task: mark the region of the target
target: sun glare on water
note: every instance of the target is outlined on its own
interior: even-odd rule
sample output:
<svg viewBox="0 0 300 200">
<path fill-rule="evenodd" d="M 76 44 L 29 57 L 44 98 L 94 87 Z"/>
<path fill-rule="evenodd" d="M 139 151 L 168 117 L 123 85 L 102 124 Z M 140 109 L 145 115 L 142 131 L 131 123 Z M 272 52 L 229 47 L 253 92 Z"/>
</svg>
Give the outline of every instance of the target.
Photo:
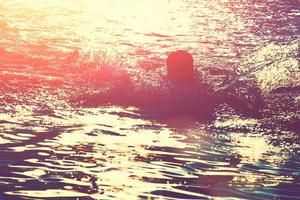
<svg viewBox="0 0 300 200">
<path fill-rule="evenodd" d="M 273 41 L 288 42 L 298 35 L 295 10 L 296 4 L 291 6 L 275 0 L 262 1 L 226 0 L 0 0 L 0 172 L 0 198 L 61 198 L 122 199 L 274 199 L 296 199 L 300 194 L 295 188 L 299 185 L 299 169 L 298 112 L 300 98 L 291 92 L 291 96 L 281 95 L 274 88 L 284 89 L 299 82 L 298 64 L 299 41 L 284 45 L 270 45 Z M 185 50 L 189 53 L 186 63 L 177 58 L 170 62 L 170 51 Z M 177 64 L 172 77 L 185 77 L 178 82 L 170 76 L 170 63 Z M 224 90 L 209 90 L 210 86 L 217 87 L 230 85 Z M 266 65 L 265 70 L 260 70 L 261 65 Z M 185 76 L 185 71 L 190 71 L 189 76 Z M 207 120 L 200 120 L 209 116 Z"/>
<path fill-rule="evenodd" d="M 181 9 L 182 1 L 175 1 L 171 2 L 154 0 L 155 1 L 140 0 L 124 1 L 118 0 L 114 1 L 106 0 L 103 1 L 91 0 L 40 1 L 36 0 L 22 1 L 15 1 L 5 1 L 2 6 L 3 11 L 7 8 L 16 8 L 7 13 L 6 11 L 7 22 L 9 26 L 18 28 L 21 35 L 21 39 L 30 42 L 46 42 L 51 44 L 57 48 L 72 48 L 77 47 L 90 49 L 108 46 L 116 48 L 116 44 L 133 42 L 127 45 L 141 45 L 152 41 L 151 34 L 156 35 L 162 35 L 178 34 L 188 32 L 192 20 L 190 14 L 186 12 L 175 12 Z"/>
</svg>

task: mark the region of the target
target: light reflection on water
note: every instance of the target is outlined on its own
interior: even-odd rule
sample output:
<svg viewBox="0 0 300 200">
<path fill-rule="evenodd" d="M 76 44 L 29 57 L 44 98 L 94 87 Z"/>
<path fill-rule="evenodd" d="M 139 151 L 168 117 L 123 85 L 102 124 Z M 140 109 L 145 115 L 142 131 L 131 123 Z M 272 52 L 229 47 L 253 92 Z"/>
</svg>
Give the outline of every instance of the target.
<svg viewBox="0 0 300 200">
<path fill-rule="evenodd" d="M 130 108 L 109 107 L 105 109 L 82 109 L 77 112 L 56 111 L 55 115 L 60 117 L 43 116 L 39 117 L 27 110 L 23 110 L 14 115 L 15 122 L 2 122 L 5 128 L 2 138 L 12 143 L 3 143 L 1 154 L 2 161 L 1 184 L 1 190 L 7 195 L 15 195 L 27 197 L 88 197 L 98 199 L 128 199 L 138 196 L 145 198 L 164 196 L 170 198 L 203 198 L 223 196 L 228 197 L 247 198 L 254 197 L 252 192 L 261 191 L 257 198 L 270 198 L 275 194 L 282 198 L 285 192 L 291 192 L 284 185 L 297 187 L 297 178 L 300 174 L 299 167 L 299 157 L 294 157 L 296 152 L 284 145 L 275 145 L 271 142 L 277 138 L 259 129 L 247 133 L 210 131 L 204 126 L 193 122 L 187 127 L 175 127 L 149 120 L 144 120 Z M 258 125 L 251 122 L 242 122 L 243 126 L 249 127 Z M 289 198 L 299 195 L 295 189 Z M 129 117 L 123 116 L 130 113 Z"/>
<path fill-rule="evenodd" d="M 223 113 L 214 121 L 208 124 L 202 124 L 192 117 L 175 118 L 164 120 L 153 119 L 141 114 L 137 108 L 127 108 L 114 106 L 83 108 L 67 102 L 71 95 L 89 92 L 87 88 L 81 88 L 74 79 L 83 78 L 87 83 L 99 65 L 118 66 L 125 65 L 139 71 L 150 72 L 133 66 L 161 66 L 167 52 L 174 49 L 182 48 L 190 50 L 195 56 L 196 65 L 207 67 L 212 66 L 230 68 L 247 54 L 271 42 L 280 43 L 289 43 L 299 36 L 299 2 L 256 1 L 145 1 L 101 1 L 101 7 L 96 0 L 37 1 L 33 0 L 24 2 L 11 0 L 0 2 L 0 71 L 0 110 L 0 198 L 26 197 L 30 198 L 65 197 L 88 199 L 206 199 L 211 198 L 250 199 L 296 199 L 300 196 L 299 185 L 300 166 L 299 153 L 299 138 L 295 130 L 287 129 L 283 123 L 289 123 L 289 117 L 294 119 L 299 115 L 296 109 L 284 113 L 268 110 L 265 117 L 261 119 L 247 118 L 236 115 L 228 117 Z M 270 105 L 283 100 L 274 96 Z M 84 72 L 69 73 L 79 66 Z M 284 105 L 278 104 L 284 109 L 292 108 L 289 104 Z M 90 69 L 89 78 L 83 77 Z M 93 90 L 98 85 L 89 85 Z M 90 56 L 89 51 L 97 54 Z"/>
</svg>

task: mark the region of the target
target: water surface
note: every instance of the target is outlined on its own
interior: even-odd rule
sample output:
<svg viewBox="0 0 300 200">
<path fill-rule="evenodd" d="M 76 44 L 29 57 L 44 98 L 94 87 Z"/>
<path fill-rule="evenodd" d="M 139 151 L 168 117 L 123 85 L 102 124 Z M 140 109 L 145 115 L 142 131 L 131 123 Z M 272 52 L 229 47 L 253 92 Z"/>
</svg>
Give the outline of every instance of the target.
<svg viewBox="0 0 300 200">
<path fill-rule="evenodd" d="M 109 1 L 84 0 L 46 1 L 29 0 L 25 1 L 1 0 L 0 5 L 0 187 L 0 199 L 45 199 L 49 198 L 92 199 L 283 199 L 298 199 L 300 195 L 299 116 L 300 99 L 299 92 L 299 24 L 300 4 L 298 0 L 278 1 L 229 1 L 225 0 L 197 1 L 186 0 L 162 1 L 155 0 Z M 261 88 L 266 103 L 260 118 L 245 116 L 227 106 L 218 107 L 213 121 L 203 123 L 192 116 L 174 116 L 163 120 L 150 117 L 139 108 L 114 105 L 104 106 L 97 104 L 85 106 L 76 101 L 106 90 L 115 89 L 121 92 L 124 84 L 124 71 L 128 72 L 142 94 L 160 87 L 160 81 L 165 75 L 164 61 L 168 52 L 184 48 L 193 54 L 197 68 L 201 71 L 211 66 L 232 71 L 240 69 L 242 74 L 250 71 L 255 78 L 246 76 L 246 88 Z M 208 74 L 204 79 L 219 88 L 218 77 Z M 238 93 L 242 93 L 242 86 L 236 85 Z"/>
</svg>

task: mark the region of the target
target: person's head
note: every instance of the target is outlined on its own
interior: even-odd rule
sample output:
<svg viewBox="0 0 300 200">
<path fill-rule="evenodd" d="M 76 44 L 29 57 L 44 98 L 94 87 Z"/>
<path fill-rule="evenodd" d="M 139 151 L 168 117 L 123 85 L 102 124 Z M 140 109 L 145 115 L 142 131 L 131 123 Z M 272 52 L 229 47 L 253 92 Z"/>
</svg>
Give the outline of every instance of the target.
<svg viewBox="0 0 300 200">
<path fill-rule="evenodd" d="M 166 63 L 167 65 L 167 74 L 170 81 L 180 84 L 185 84 L 192 83 L 194 80 L 194 71 L 193 58 L 191 54 L 186 51 L 182 50 L 178 50 L 169 53 Z"/>
</svg>

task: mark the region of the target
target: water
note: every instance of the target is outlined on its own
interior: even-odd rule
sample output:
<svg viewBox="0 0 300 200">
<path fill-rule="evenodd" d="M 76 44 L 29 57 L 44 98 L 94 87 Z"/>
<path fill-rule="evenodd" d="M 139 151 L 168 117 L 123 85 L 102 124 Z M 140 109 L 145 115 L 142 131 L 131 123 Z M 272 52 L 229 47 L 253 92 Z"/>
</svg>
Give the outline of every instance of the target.
<svg viewBox="0 0 300 200">
<path fill-rule="evenodd" d="M 300 2 L 291 0 L 285 1 L 215 1 L 158 1 L 134 0 L 130 1 L 88 0 L 43 1 L 31 0 L 26 1 L 2 0 L 0 4 L 0 126 L 0 199 L 44 199 L 48 198 L 113 199 L 300 199 L 299 101 L 299 25 Z M 260 88 L 266 105 L 262 109 L 260 118 L 245 116 L 227 106 L 219 106 L 214 119 L 204 123 L 191 115 L 157 118 L 135 106 L 102 105 L 92 97 L 104 91 L 116 91 L 123 98 L 129 90 L 126 84 L 128 77 L 135 83 L 135 92 L 145 97 L 153 90 L 163 90 L 160 86 L 165 73 L 164 61 L 168 52 L 177 49 L 185 49 L 192 53 L 199 72 L 213 67 L 230 70 L 238 70 L 244 79 L 234 86 L 242 98 L 246 98 L 243 88 L 251 94 L 251 88 Z M 220 77 L 207 73 L 204 80 L 216 87 L 220 87 Z"/>
</svg>

